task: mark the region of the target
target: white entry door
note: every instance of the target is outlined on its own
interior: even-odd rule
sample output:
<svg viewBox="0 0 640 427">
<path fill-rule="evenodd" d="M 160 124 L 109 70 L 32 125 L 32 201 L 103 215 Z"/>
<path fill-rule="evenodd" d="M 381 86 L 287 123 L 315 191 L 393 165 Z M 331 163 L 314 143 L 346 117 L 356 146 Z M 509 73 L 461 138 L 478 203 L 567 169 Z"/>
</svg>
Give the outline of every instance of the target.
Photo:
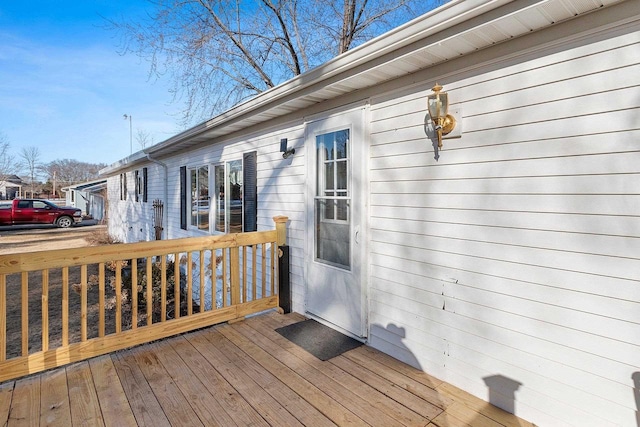
<svg viewBox="0 0 640 427">
<path fill-rule="evenodd" d="M 363 129 L 364 109 L 360 109 L 308 123 L 306 133 L 306 143 L 308 160 L 307 189 L 308 198 L 307 207 L 306 284 L 306 309 L 309 314 L 335 326 L 358 337 L 366 337 L 365 301 L 362 266 L 364 245 L 362 233 L 364 196 L 363 192 L 365 143 Z"/>
</svg>

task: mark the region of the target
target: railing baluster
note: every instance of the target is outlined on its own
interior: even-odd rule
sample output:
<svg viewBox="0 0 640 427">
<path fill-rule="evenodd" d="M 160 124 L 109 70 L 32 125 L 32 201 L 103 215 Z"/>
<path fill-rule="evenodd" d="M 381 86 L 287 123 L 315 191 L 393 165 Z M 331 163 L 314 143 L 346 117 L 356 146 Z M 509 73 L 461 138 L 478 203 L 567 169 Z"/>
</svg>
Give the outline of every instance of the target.
<svg viewBox="0 0 640 427">
<path fill-rule="evenodd" d="M 88 337 L 87 330 L 88 310 L 88 306 L 87 299 L 88 301 L 87 276 L 87 265 L 83 264 L 80 268 L 81 274 L 81 341 L 86 341 Z"/>
<path fill-rule="evenodd" d="M 48 301 L 49 271 L 46 269 L 42 271 L 42 300 L 41 298 L 42 306 L 42 323 L 41 327 L 42 337 L 42 351 L 47 351 L 49 343 L 49 336 L 48 305 Z"/>
<path fill-rule="evenodd" d="M 65 346 L 69 345 L 69 267 L 63 267 L 61 272 L 62 286 L 62 296 L 61 300 L 62 321 L 61 325 L 62 329 L 62 345 Z"/>
<path fill-rule="evenodd" d="M 146 269 L 146 299 L 147 307 L 146 305 L 147 321 L 148 326 L 152 325 L 153 319 L 153 313 L 152 309 L 153 305 L 153 271 L 152 258 L 147 256 Z"/>
<path fill-rule="evenodd" d="M 133 258 L 131 261 L 131 296 L 130 294 L 131 302 L 131 328 L 136 330 L 138 321 L 137 319 L 138 303 L 137 293 L 138 283 L 137 258 Z"/>
<path fill-rule="evenodd" d="M 239 247 L 229 247 L 230 253 L 230 266 L 231 270 L 230 274 L 231 288 L 231 305 L 236 305 L 240 303 L 240 283 L 239 276 L 240 272 L 239 259 Z"/>
<path fill-rule="evenodd" d="M 248 298 L 247 281 L 247 246 L 243 246 L 242 259 L 243 272 L 242 273 L 242 293 L 243 297 L 242 302 L 247 302 Z"/>
<path fill-rule="evenodd" d="M 6 324 L 7 319 L 6 302 L 6 274 L 0 274 L 0 362 L 6 360 L 7 329 L 6 330 L 7 322 Z"/>
<path fill-rule="evenodd" d="M 265 297 L 267 293 L 267 269 L 268 267 L 266 261 L 266 243 L 262 243 L 261 246 L 262 251 L 261 266 L 262 275 L 261 288 L 261 298 Z"/>
<path fill-rule="evenodd" d="M 161 258 L 161 297 L 160 295 L 161 301 L 160 300 L 161 308 L 161 317 L 160 321 L 165 323 L 166 319 L 167 299 L 167 281 L 166 272 L 167 264 L 165 254 Z"/>
<path fill-rule="evenodd" d="M 106 282 L 105 275 L 105 262 L 98 263 L 98 281 L 99 303 L 98 311 L 99 315 L 99 324 L 98 337 L 105 337 L 105 287 Z"/>
<path fill-rule="evenodd" d="M 276 294 L 275 289 L 275 284 L 276 262 L 276 258 L 277 246 L 275 242 L 271 242 L 270 247 L 271 269 L 271 294 L 272 296 Z"/>
<path fill-rule="evenodd" d="M 199 264 L 199 268 L 200 276 L 199 274 L 200 282 L 199 284 L 200 288 L 200 310 L 201 314 L 204 310 L 205 294 L 204 286 L 205 282 L 205 264 L 204 260 L 205 256 L 205 251 L 201 249 L 200 253 Z"/>
<path fill-rule="evenodd" d="M 255 244 L 253 245 L 252 246 L 252 301 L 255 301 L 257 298 L 257 245 Z"/>
<path fill-rule="evenodd" d="M 115 280 L 115 298 L 116 302 L 115 313 L 115 332 L 120 334 L 122 325 L 122 297 L 121 293 L 122 285 L 122 263 L 121 259 L 116 261 Z"/>
<path fill-rule="evenodd" d="M 174 259 L 174 318 L 176 319 L 180 317 L 180 254 L 175 252 Z"/>
<path fill-rule="evenodd" d="M 217 302 L 217 251 L 211 248 L 210 253 L 210 257 L 211 283 L 212 306 L 212 310 L 218 309 Z"/>
<path fill-rule="evenodd" d="M 192 252 L 188 252 L 187 257 L 187 290 L 186 294 L 187 306 L 187 315 L 192 315 L 192 284 L 193 274 L 192 263 L 193 261 L 192 256 Z M 180 306 L 177 310 L 179 311 Z"/>
<path fill-rule="evenodd" d="M 223 307 L 227 307 L 228 303 L 227 302 L 227 293 L 228 289 L 227 280 L 227 249 L 223 247 L 222 252 L 222 295 Z"/>
<path fill-rule="evenodd" d="M 28 321 L 29 317 L 29 309 L 28 276 L 28 272 L 21 272 L 21 287 L 22 285 L 21 305 L 22 313 L 21 311 L 22 323 L 22 356 L 28 356 L 29 352 L 29 325 Z"/>
</svg>

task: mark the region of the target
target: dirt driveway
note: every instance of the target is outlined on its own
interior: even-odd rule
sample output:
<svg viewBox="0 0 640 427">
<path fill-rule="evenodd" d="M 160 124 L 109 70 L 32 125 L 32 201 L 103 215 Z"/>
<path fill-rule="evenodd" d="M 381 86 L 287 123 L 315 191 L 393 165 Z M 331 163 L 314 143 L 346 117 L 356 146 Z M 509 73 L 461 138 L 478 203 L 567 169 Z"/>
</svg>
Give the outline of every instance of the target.
<svg viewBox="0 0 640 427">
<path fill-rule="evenodd" d="M 47 225 L 33 226 L 0 226 L 0 255 L 33 251 L 52 250 L 67 248 L 74 248 L 88 246 L 86 238 L 95 233 L 106 229 L 106 225 L 97 225 L 96 220 L 86 220 L 79 224 L 67 229 L 58 228 L 54 226 Z"/>
</svg>

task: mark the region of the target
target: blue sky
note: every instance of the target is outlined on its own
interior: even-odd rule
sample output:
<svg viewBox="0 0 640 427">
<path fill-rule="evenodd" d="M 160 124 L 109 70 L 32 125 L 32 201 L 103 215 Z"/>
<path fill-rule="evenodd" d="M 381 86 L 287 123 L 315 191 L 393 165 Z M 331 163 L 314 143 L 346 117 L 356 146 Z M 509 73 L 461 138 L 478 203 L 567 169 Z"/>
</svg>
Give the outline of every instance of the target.
<svg viewBox="0 0 640 427">
<path fill-rule="evenodd" d="M 87 162 L 110 164 L 130 154 L 129 121 L 122 118 L 124 113 L 132 116 L 133 138 L 133 152 L 142 149 L 136 140 L 138 129 L 148 133 L 156 144 L 182 130 L 179 126 L 180 103 L 172 103 L 168 79 L 158 80 L 148 78 L 149 64 L 132 54 L 119 56 L 117 34 L 104 28 L 105 18 L 133 18 L 143 15 L 148 4 L 145 0 L 102 0 L 98 1 L 36 0 L 11 1 L 3 0 L 0 4 L 0 131 L 10 143 L 12 154 L 17 155 L 22 147 L 36 146 L 40 149 L 41 161 L 45 163 L 58 159 L 74 159 Z"/>
</svg>

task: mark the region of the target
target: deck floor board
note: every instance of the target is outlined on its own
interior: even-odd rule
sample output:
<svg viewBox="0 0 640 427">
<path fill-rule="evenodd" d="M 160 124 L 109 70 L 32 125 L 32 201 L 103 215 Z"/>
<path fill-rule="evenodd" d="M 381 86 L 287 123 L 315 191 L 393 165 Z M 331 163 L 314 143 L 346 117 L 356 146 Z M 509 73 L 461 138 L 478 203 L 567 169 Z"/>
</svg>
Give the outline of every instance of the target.
<svg viewBox="0 0 640 427">
<path fill-rule="evenodd" d="M 41 392 L 40 425 L 72 425 L 66 373 L 64 369 L 60 369 L 44 373 L 41 377 Z"/>
<path fill-rule="evenodd" d="M 274 329 L 305 319 L 299 314 L 282 315 L 272 312 L 231 324 L 223 324 L 78 363 L 21 379 L 0 384 L 0 425 L 101 426 L 249 426 L 387 426 L 492 427 L 529 424 L 470 395 L 371 348 L 363 346 L 327 361 L 321 361 L 278 334 Z"/>
</svg>

